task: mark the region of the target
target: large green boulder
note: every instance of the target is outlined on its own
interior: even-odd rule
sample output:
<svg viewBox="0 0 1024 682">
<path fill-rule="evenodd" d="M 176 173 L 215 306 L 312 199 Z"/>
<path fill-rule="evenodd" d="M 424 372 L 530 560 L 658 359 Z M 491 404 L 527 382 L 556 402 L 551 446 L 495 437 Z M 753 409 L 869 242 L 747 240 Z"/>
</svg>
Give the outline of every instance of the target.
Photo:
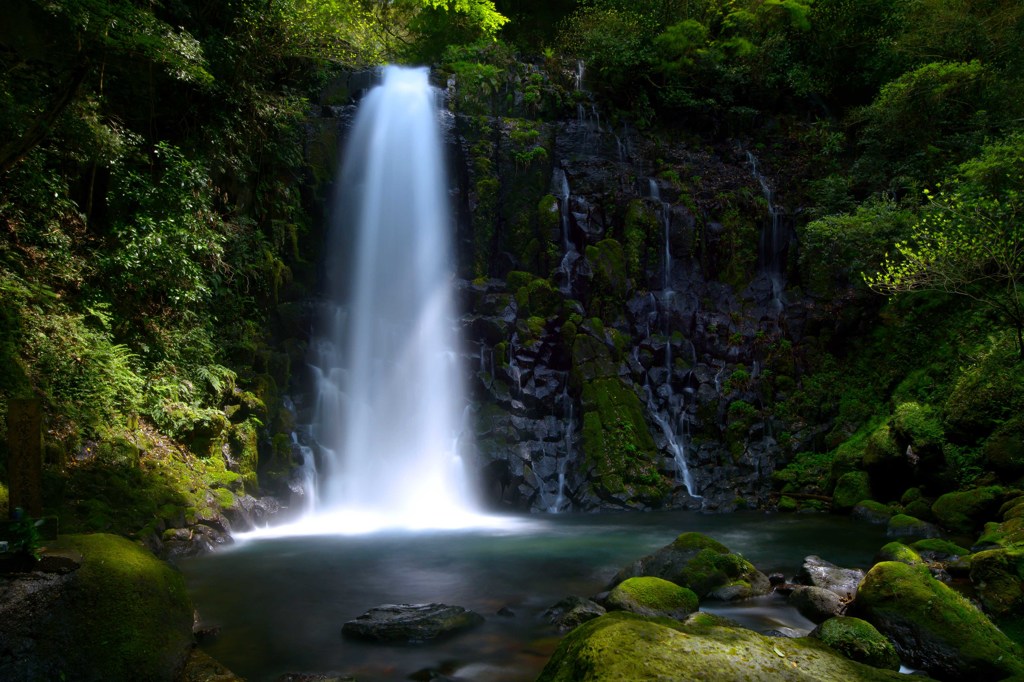
<svg viewBox="0 0 1024 682">
<path fill-rule="evenodd" d="M 605 601 L 606 609 L 614 611 L 626 611 L 647 616 L 660 616 L 683 619 L 698 609 L 698 598 L 693 591 L 657 577 L 634 577 L 623 581 L 611 591 Z"/>
<path fill-rule="evenodd" d="M 837 616 L 826 621 L 817 627 L 809 636 L 816 637 L 834 650 L 853 660 L 878 668 L 897 671 L 900 667 L 900 659 L 892 643 L 873 626 L 862 619 L 846 616 Z"/>
<path fill-rule="evenodd" d="M 141 547 L 117 535 L 98 534 L 61 537 L 47 546 L 64 557 L 76 557 L 63 572 L 34 580 L 28 589 L 14 580 L 0 605 L 0 651 L 17 653 L 0 656 L 0 680 L 63 680 L 67 682 L 125 680 L 170 681 L 178 679 L 192 647 L 193 611 L 182 574 Z"/>
<path fill-rule="evenodd" d="M 805 681 L 840 680 L 847 682 L 878 680 L 901 680 L 899 674 L 857 663 L 835 652 L 822 642 L 812 638 L 790 639 L 767 637 L 700 612 L 694 614 L 684 623 L 662 618 L 651 619 L 624 612 L 615 612 L 585 623 L 564 638 L 538 678 L 538 682 L 611 682 L 655 680 L 699 680 L 703 682 L 735 682 L 741 680 Z"/>
<path fill-rule="evenodd" d="M 1015 547 L 1010 549 L 998 548 L 979 552 L 970 557 L 970 578 L 977 596 L 987 613 L 996 618 L 1018 617 L 1024 615 L 1024 548 Z"/>
<path fill-rule="evenodd" d="M 850 512 L 856 504 L 863 500 L 871 498 L 870 478 L 866 471 L 852 471 L 842 475 L 839 479 L 833 494 L 832 509 L 838 512 Z"/>
<path fill-rule="evenodd" d="M 613 585 L 636 576 L 652 576 L 661 578 L 690 589 L 701 599 L 707 597 L 726 600 L 740 599 L 767 593 L 771 587 L 768 578 L 740 555 L 734 553 L 717 541 L 700 533 L 690 532 L 680 535 L 670 544 L 620 570 L 613 580 Z"/>
<path fill-rule="evenodd" d="M 874 557 L 876 563 L 887 561 L 896 561 L 910 565 L 920 565 L 925 563 L 922 558 L 914 549 L 907 545 L 896 541 L 885 544 Z"/>
<path fill-rule="evenodd" d="M 1023 651 L 994 625 L 982 612 L 961 595 L 932 577 L 926 566 L 911 566 L 898 562 L 881 562 L 872 568 L 860 584 L 856 599 L 856 615 L 871 623 L 893 642 L 901 659 L 910 666 L 924 670 L 939 680 L 996 680 L 1015 675 L 1024 675 Z"/>
<path fill-rule="evenodd" d="M 999 486 L 988 486 L 965 491 L 947 493 L 939 497 L 932 506 L 932 514 L 941 525 L 952 532 L 968 534 L 973 532 L 985 522 L 992 519 L 1008 496 L 1007 490 Z"/>
</svg>

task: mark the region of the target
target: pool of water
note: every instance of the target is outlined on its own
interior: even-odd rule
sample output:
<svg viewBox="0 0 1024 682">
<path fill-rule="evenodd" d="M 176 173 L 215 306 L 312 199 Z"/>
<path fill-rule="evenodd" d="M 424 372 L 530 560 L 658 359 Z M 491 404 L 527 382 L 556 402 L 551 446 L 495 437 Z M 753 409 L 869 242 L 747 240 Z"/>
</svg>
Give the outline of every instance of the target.
<svg viewBox="0 0 1024 682">
<path fill-rule="evenodd" d="M 566 595 L 591 596 L 603 590 L 618 568 L 672 541 L 682 531 L 701 531 L 743 555 L 765 573 L 781 571 L 791 578 L 806 555 L 815 554 L 842 566 L 869 567 L 875 551 L 885 543 L 883 528 L 854 523 L 845 517 L 748 513 L 711 515 L 683 512 L 531 516 L 510 519 L 497 529 L 425 532 L 382 532 L 365 535 L 324 535 L 245 540 L 223 551 L 179 562 L 204 625 L 218 626 L 221 634 L 204 649 L 235 672 L 253 682 L 272 680 L 285 673 L 343 672 L 361 681 L 428 679 L 431 670 L 461 679 L 512 682 L 535 679 L 560 638 L 543 616 L 544 611 Z M 342 638 L 342 624 L 379 604 L 441 602 L 470 608 L 486 618 L 484 625 L 442 641 L 400 646 L 365 643 Z M 728 616 L 758 631 L 787 626 L 804 632 L 814 627 L 776 596 L 771 596 L 733 604 L 704 602 L 702 609 Z M 497 615 L 504 608 L 513 615 Z"/>
</svg>

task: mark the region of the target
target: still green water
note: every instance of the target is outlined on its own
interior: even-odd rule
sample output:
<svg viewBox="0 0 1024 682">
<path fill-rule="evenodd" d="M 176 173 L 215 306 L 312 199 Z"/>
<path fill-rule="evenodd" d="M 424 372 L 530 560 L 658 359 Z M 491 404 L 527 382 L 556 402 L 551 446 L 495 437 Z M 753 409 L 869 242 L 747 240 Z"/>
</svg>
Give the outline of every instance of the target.
<svg viewBox="0 0 1024 682">
<path fill-rule="evenodd" d="M 534 679 L 557 644 L 558 634 L 545 620 L 542 612 L 567 595 L 591 596 L 603 590 L 618 568 L 672 541 L 682 531 L 700 531 L 742 554 L 765 573 L 782 572 L 790 579 L 806 555 L 815 554 L 842 566 L 866 568 L 885 541 L 883 529 L 832 516 L 741 513 L 725 515 L 667 512 L 593 515 L 553 515 L 518 517 L 511 529 L 300 537 L 244 541 L 224 551 L 180 562 L 203 623 L 220 627 L 220 636 L 204 649 L 249 682 L 273 680 L 285 673 L 347 672 L 360 681 L 423 679 L 442 673 L 449 679 L 506 682 Z M 362 643 L 341 638 L 343 623 L 382 603 L 444 602 L 474 610 L 487 618 L 483 626 L 439 642 L 398 646 Z M 783 626 L 805 631 L 814 627 L 775 595 L 737 604 L 703 603 L 701 609 L 725 615 L 759 631 Z M 505 607 L 515 615 L 497 615 Z"/>
</svg>

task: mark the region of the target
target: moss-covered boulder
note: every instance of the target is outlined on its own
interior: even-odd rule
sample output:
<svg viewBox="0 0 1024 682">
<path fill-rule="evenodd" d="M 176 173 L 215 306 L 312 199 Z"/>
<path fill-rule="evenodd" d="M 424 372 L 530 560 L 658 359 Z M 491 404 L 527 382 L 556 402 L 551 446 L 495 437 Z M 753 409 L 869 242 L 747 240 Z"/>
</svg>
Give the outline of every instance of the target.
<svg viewBox="0 0 1024 682">
<path fill-rule="evenodd" d="M 911 566 L 898 562 L 881 562 L 872 568 L 861 583 L 856 596 L 856 614 L 871 623 L 893 642 L 901 659 L 910 666 L 922 669 L 939 679 L 961 680 L 1002 679 L 1009 676 L 1024 674 L 1021 648 L 1000 631 L 985 615 L 961 595 L 932 577 L 926 566 Z"/>
<path fill-rule="evenodd" d="M 81 566 L 70 573 L 31 581 L 31 589 L 20 590 L 13 584 L 0 605 L 0 679 L 88 681 L 129 680 L 175 681 L 181 672 L 192 646 L 193 611 L 182 575 L 142 547 L 116 535 L 96 534 L 63 537 L 47 544 L 55 550 L 81 555 Z"/>
<path fill-rule="evenodd" d="M 643 576 L 658 577 L 690 589 L 701 599 L 707 597 L 726 600 L 739 599 L 767 593 L 771 587 L 768 578 L 747 561 L 714 539 L 696 532 L 688 532 L 681 535 L 672 543 L 622 569 L 611 582 L 616 585 L 632 577 Z"/>
<path fill-rule="evenodd" d="M 876 525 L 887 525 L 893 514 L 891 509 L 882 503 L 871 500 L 862 500 L 855 505 L 851 512 L 851 517 L 857 520 Z"/>
<path fill-rule="evenodd" d="M 910 565 L 919 565 L 924 563 L 922 557 L 911 547 L 903 543 L 894 541 L 884 545 L 874 557 L 876 563 L 887 561 L 895 561 Z"/>
<path fill-rule="evenodd" d="M 1016 547 L 1009 549 L 1000 548 L 982 551 L 970 557 L 970 577 L 978 597 L 987 613 L 997 619 L 1024 616 L 1024 548 Z"/>
<path fill-rule="evenodd" d="M 853 660 L 873 667 L 897 671 L 900 667 L 899 657 L 892 643 L 873 626 L 862 619 L 846 616 L 839 616 L 825 621 L 813 631 L 810 636 L 818 638 L 832 649 Z"/>
<path fill-rule="evenodd" d="M 970 554 L 970 550 L 960 546 L 948 540 L 936 538 L 929 538 L 913 542 L 910 546 L 924 558 L 936 561 L 946 561 L 955 557 L 966 556 Z"/>
<path fill-rule="evenodd" d="M 886 533 L 888 537 L 899 538 L 912 538 L 916 539 L 937 538 L 942 535 L 941 530 L 935 525 L 906 514 L 896 514 L 889 519 Z"/>
<path fill-rule="evenodd" d="M 845 513 L 851 511 L 857 503 L 871 497 L 870 478 L 866 471 L 852 471 L 842 475 L 839 479 L 833 494 L 832 507 L 834 511 Z"/>
<path fill-rule="evenodd" d="M 623 581 L 611 591 L 605 601 L 606 609 L 613 611 L 626 611 L 647 616 L 662 616 L 672 618 L 683 619 L 698 609 L 698 598 L 692 590 L 657 577 L 634 577 Z"/>
<path fill-rule="evenodd" d="M 984 449 L 986 460 L 991 468 L 1006 476 L 1013 477 L 1018 477 L 1024 474 L 1024 416 L 1019 415 L 1000 425 L 985 442 Z"/>
<path fill-rule="evenodd" d="M 932 506 L 932 514 L 942 526 L 955 533 L 971 534 L 986 521 L 992 519 L 1009 494 L 1001 486 L 987 486 L 970 490 L 947 493 L 938 498 Z"/>
<path fill-rule="evenodd" d="M 650 680 L 700 680 L 704 682 L 724 682 L 772 680 L 784 681 L 839 680 L 846 682 L 901 679 L 897 673 L 863 665 L 838 654 L 820 641 L 812 638 L 790 639 L 770 638 L 748 630 L 723 623 L 720 619 L 698 612 L 683 623 L 664 618 L 652 619 L 617 611 L 586 623 L 564 638 L 539 677 L 537 682 L 612 682 Z"/>
</svg>

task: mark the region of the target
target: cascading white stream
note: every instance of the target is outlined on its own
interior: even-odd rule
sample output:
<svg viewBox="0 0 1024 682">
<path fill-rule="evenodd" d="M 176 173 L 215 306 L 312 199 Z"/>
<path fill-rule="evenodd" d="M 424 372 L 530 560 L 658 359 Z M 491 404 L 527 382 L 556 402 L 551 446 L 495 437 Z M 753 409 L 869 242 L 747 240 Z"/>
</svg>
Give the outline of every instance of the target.
<svg viewBox="0 0 1024 682">
<path fill-rule="evenodd" d="M 318 396 L 313 436 L 322 450 L 318 507 L 294 526 L 276 534 L 350 533 L 391 529 L 455 528 L 485 524 L 457 451 L 464 436 L 465 394 L 454 326 L 452 232 L 436 91 L 429 84 L 426 68 L 385 67 L 382 82 L 363 98 L 348 136 L 332 222 L 327 269 L 334 301 L 313 344 Z"/>
</svg>

